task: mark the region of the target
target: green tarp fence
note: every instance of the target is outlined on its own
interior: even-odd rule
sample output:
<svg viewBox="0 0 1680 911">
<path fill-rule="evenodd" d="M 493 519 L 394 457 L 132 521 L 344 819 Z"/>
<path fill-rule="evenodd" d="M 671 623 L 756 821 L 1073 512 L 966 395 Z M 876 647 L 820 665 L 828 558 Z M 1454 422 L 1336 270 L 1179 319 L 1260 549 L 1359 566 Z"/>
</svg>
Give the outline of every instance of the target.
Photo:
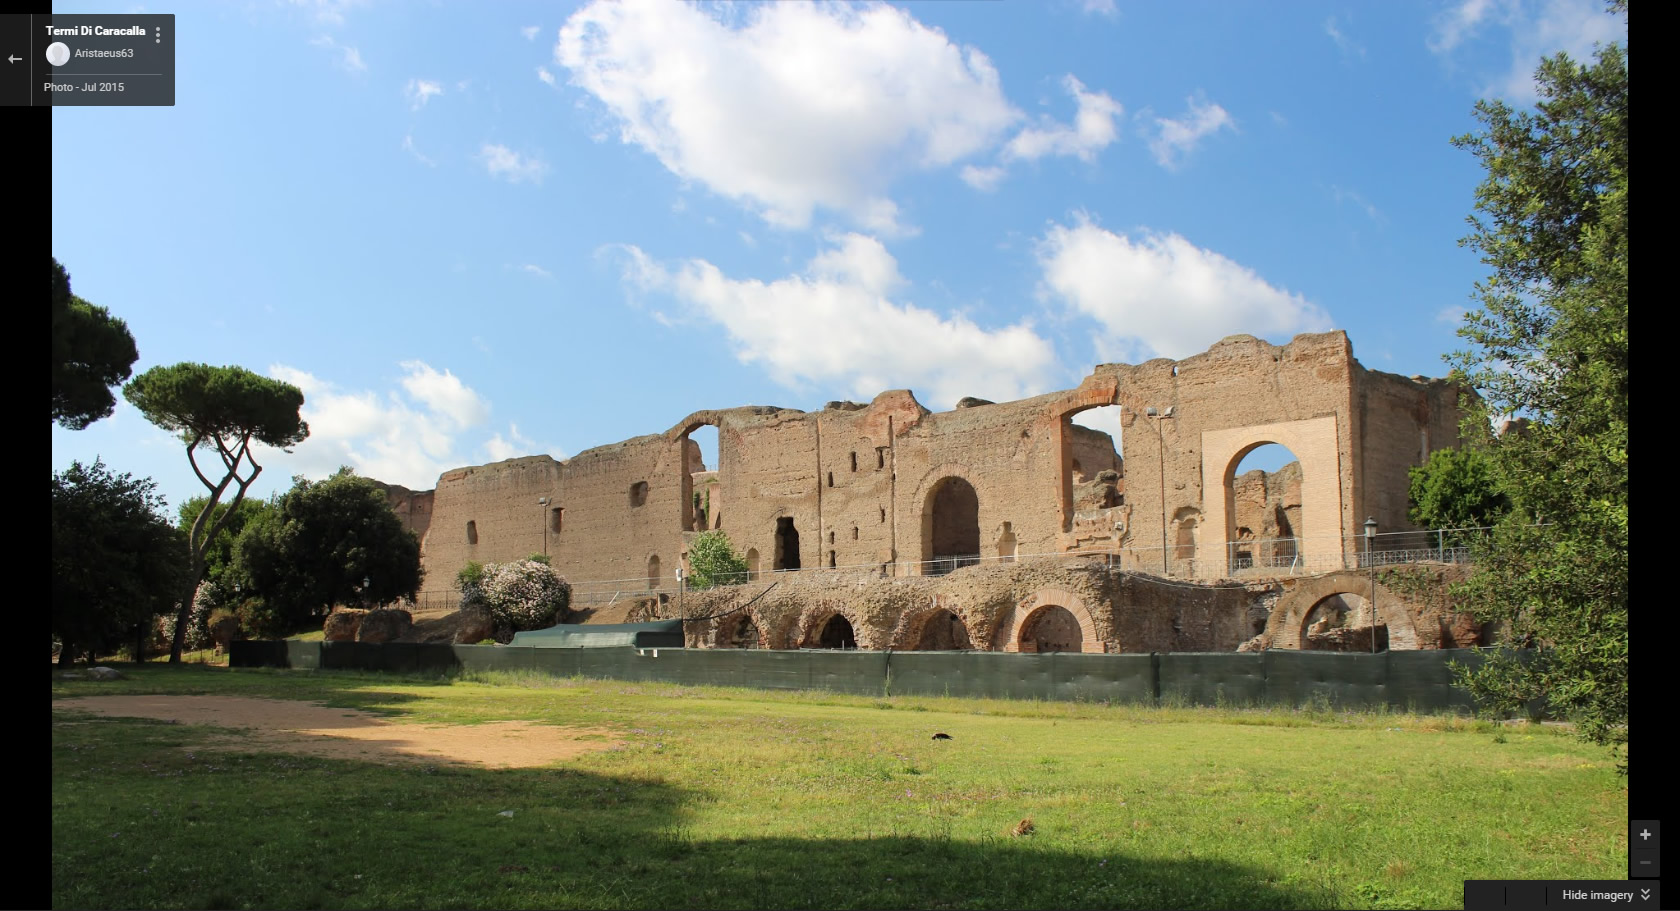
<svg viewBox="0 0 1680 911">
<path fill-rule="evenodd" d="M 633 681 L 772 689 L 814 689 L 862 695 L 917 695 L 1177 705 L 1313 707 L 1348 710 L 1382 707 L 1421 712 L 1469 712 L 1475 707 L 1469 694 L 1453 685 L 1452 662 L 1475 666 L 1485 658 L 1480 650 L 1394 651 L 1373 654 L 1309 652 L 1110 654 L 693 649 L 673 648 L 438 645 L 400 643 L 308 642 L 236 641 L 229 652 L 231 666 L 378 670 L 399 673 L 440 673 L 454 670 L 515 671 Z"/>
</svg>

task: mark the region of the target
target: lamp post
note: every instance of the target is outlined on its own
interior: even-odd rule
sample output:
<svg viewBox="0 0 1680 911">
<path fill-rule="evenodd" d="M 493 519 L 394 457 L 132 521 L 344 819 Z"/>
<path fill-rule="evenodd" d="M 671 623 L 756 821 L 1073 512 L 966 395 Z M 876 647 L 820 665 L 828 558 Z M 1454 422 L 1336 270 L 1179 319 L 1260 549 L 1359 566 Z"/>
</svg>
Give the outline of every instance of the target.
<svg viewBox="0 0 1680 911">
<path fill-rule="evenodd" d="M 548 536 L 549 522 L 547 514 L 547 508 L 551 500 L 549 497 L 542 497 L 537 501 L 540 507 L 543 507 L 542 514 L 543 540 L 543 555 L 548 556 Z"/>
<path fill-rule="evenodd" d="M 686 614 L 684 602 L 686 589 L 685 574 L 682 566 L 679 564 L 675 571 L 675 576 L 679 586 L 679 617 L 686 620 Z"/>
<path fill-rule="evenodd" d="M 1373 517 L 1369 517 L 1363 526 L 1366 552 L 1366 561 L 1369 568 L 1370 590 L 1369 604 L 1371 612 L 1371 653 L 1376 653 L 1377 619 L 1377 610 L 1374 560 L 1372 556 L 1372 549 L 1377 527 L 1377 523 Z"/>
<path fill-rule="evenodd" d="M 364 609 L 368 609 L 368 605 L 370 597 L 371 580 L 368 576 L 364 576 L 361 582 L 361 591 L 363 606 Z"/>
</svg>

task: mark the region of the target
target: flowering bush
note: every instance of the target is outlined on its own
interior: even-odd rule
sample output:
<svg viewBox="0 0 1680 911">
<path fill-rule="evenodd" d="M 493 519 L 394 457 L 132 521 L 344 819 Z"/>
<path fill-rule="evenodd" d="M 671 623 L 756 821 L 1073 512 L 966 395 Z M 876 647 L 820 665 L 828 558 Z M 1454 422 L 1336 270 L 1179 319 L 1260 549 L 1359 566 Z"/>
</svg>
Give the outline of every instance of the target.
<svg viewBox="0 0 1680 911">
<path fill-rule="evenodd" d="M 193 607 L 189 614 L 189 624 L 184 637 L 184 650 L 189 651 L 207 648 L 211 645 L 208 620 L 212 611 L 227 606 L 230 594 L 214 581 L 206 580 L 200 584 L 195 593 Z M 153 645 L 168 650 L 173 640 L 178 612 L 172 609 L 157 617 L 157 636 Z"/>
<path fill-rule="evenodd" d="M 536 629 L 553 624 L 567 612 L 571 595 L 571 587 L 552 567 L 537 561 L 524 560 L 515 562 L 485 564 L 476 580 L 460 579 L 463 606 L 480 605 L 487 609 L 498 627 L 505 626 L 514 630 Z"/>
</svg>

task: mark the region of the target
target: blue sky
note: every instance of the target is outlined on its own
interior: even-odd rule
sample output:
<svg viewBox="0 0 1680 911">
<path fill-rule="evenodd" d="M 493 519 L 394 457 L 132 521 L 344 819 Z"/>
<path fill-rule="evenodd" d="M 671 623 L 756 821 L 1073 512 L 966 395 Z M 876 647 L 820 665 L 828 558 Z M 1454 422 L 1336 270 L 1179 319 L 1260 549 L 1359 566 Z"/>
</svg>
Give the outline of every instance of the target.
<svg viewBox="0 0 1680 911">
<path fill-rule="evenodd" d="M 1458 245 L 1482 172 L 1448 140 L 1475 128 L 1471 105 L 1483 96 L 1529 105 L 1539 56 L 1562 49 L 1585 60 L 1596 41 L 1625 41 L 1626 23 L 1590 0 L 1462 0 L 1432 3 L 1139 3 L 1062 0 L 845 6 L 812 4 L 254 2 L 172 5 L 178 38 L 175 107 L 54 109 L 52 247 L 78 294 L 126 319 L 141 351 L 136 371 L 185 360 L 238 365 L 299 384 L 314 435 L 291 454 L 265 452 L 258 496 L 348 463 L 361 473 L 423 490 L 448 468 L 543 452 L 557 457 L 669 427 L 692 411 L 757 403 L 807 409 L 905 386 L 936 411 L 969 394 L 999 401 L 1074 386 L 1096 363 L 1191 355 L 1236 332 L 1283 342 L 1297 332 L 1344 328 L 1368 368 L 1438 377 L 1482 264 Z M 115 415 L 79 432 L 51 429 L 53 469 L 91 458 L 156 480 L 172 504 L 202 491 L 176 441 L 120 401 Z"/>
</svg>

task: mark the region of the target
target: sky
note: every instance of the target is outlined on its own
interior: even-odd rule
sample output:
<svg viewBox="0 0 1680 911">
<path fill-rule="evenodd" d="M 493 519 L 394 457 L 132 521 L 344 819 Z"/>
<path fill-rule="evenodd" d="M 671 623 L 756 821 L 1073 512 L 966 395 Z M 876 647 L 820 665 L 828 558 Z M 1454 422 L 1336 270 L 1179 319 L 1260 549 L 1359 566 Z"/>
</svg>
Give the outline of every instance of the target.
<svg viewBox="0 0 1680 911">
<path fill-rule="evenodd" d="M 1057 0 L 839 5 L 822 3 L 435 3 L 316 0 L 182 3 L 165 8 L 85 2 L 78 12 L 168 12 L 176 15 L 176 105 L 52 110 L 52 247 L 78 295 L 125 319 L 140 348 L 135 372 L 184 361 L 237 365 L 299 386 L 312 436 L 290 453 L 261 451 L 257 497 L 350 465 L 360 474 L 422 490 L 451 468 L 546 452 L 556 458 L 670 427 L 696 410 L 765 404 L 807 410 L 905 387 L 936 411 L 967 395 L 1001 401 L 1073 387 L 1099 363 L 1187 357 L 1234 333 L 1284 343 L 1297 333 L 1344 329 L 1367 368 L 1441 377 L 1483 264 L 1460 244 L 1483 171 L 1450 138 L 1478 129 L 1472 106 L 1482 97 L 1531 106 L 1539 58 L 1561 50 L 1588 60 L 1596 42 L 1626 41 L 1626 23 L 1591 0 L 1462 0 L 1422 3 Z M 178 441 L 118 398 L 116 413 L 80 432 L 51 428 L 53 470 L 92 460 L 155 480 L 172 506 L 203 492 Z"/>
</svg>

